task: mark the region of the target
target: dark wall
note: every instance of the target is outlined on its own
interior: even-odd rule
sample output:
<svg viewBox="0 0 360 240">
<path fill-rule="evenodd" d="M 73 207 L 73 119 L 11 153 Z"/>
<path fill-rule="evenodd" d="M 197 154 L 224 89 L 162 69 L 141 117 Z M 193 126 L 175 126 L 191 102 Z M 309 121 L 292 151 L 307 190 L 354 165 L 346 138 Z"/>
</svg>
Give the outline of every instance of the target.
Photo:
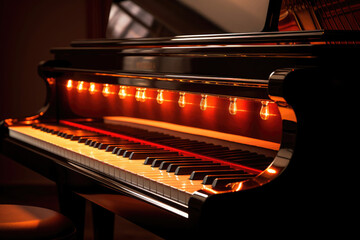
<svg viewBox="0 0 360 240">
<path fill-rule="evenodd" d="M 28 116 L 35 114 L 42 106 L 45 100 L 45 85 L 42 80 L 37 74 L 37 66 L 40 61 L 52 59 L 49 49 L 53 47 L 68 46 L 71 40 L 78 39 L 83 39 L 87 37 L 87 11 L 86 0 L 24 0 L 20 1 L 8 0 L 0 0 L 0 117 L 0 121 L 6 118 L 14 118 Z M 0 184 L 40 184 L 44 179 L 30 171 L 5 158 L 0 155 Z"/>
<path fill-rule="evenodd" d="M 37 66 L 40 61 L 52 59 L 49 49 L 53 47 L 68 46 L 71 40 L 78 39 L 83 39 L 87 37 L 87 5 L 86 0 L 24 0 L 20 1 L 8 0 L 0 0 L 0 31 L 1 35 L 0 40 L 0 121 L 6 118 L 14 118 L 34 115 L 42 106 L 45 100 L 45 85 L 41 79 L 37 74 Z"/>
</svg>

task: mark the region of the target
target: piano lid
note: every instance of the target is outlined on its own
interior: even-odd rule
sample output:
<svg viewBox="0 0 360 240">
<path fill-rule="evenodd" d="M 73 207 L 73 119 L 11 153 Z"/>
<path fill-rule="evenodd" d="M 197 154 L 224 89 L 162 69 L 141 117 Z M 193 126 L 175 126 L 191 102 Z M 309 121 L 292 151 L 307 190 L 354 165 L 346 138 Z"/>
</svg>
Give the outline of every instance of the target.
<svg viewBox="0 0 360 240">
<path fill-rule="evenodd" d="M 195 1 L 189 0 L 158 0 L 154 1 L 138 0 L 129 0 L 123 1 L 115 0 L 111 5 L 106 35 L 110 39 L 129 38 L 170 37 L 182 35 L 207 34 L 232 33 L 248 33 L 278 31 L 303 31 L 326 30 L 356 31 L 360 30 L 360 5 L 359 1 L 347 0 L 316 1 L 310 0 L 259 0 L 255 1 L 249 0 L 199 0 Z"/>
<path fill-rule="evenodd" d="M 135 0 L 119 1 L 115 0 L 112 4 L 109 16 L 106 37 L 111 38 L 167 37 L 172 36 L 194 34 L 207 34 L 237 32 L 250 32 L 273 31 L 277 29 L 277 21 L 280 10 L 280 1 L 262 0 L 253 1 L 249 0 L 236 1 L 232 0 L 199 0 L 195 1 L 189 0 L 159 0 L 155 1 Z"/>
</svg>

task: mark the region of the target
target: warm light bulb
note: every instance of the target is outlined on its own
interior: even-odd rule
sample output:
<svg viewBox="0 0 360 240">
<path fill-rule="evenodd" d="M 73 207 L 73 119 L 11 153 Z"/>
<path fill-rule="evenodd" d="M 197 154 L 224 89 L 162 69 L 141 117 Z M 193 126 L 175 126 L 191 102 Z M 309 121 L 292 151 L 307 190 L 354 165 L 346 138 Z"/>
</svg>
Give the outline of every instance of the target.
<svg viewBox="0 0 360 240">
<path fill-rule="evenodd" d="M 79 81 L 81 82 L 78 82 L 77 88 L 78 92 L 81 92 L 84 88 L 84 81 Z"/>
<path fill-rule="evenodd" d="M 269 107 L 268 105 L 269 101 L 261 101 L 262 107 L 261 105 L 260 115 L 261 119 L 266 120 L 268 120 L 270 116 Z"/>
<path fill-rule="evenodd" d="M 141 97 L 141 88 L 136 88 L 136 92 L 135 97 L 136 101 L 140 101 Z"/>
<path fill-rule="evenodd" d="M 275 174 L 278 172 L 276 170 L 270 167 L 270 169 L 269 167 L 266 171 L 271 174 Z"/>
<path fill-rule="evenodd" d="M 70 78 L 67 82 L 67 86 L 66 84 L 67 89 L 71 89 L 73 85 L 73 83 L 71 79 Z"/>
<path fill-rule="evenodd" d="M 164 102 L 163 93 L 164 90 L 157 90 L 158 94 L 157 93 L 157 98 L 156 99 L 158 104 L 162 104 Z"/>
<path fill-rule="evenodd" d="M 186 104 L 185 99 L 185 92 L 180 92 L 179 94 L 180 96 L 178 102 L 179 106 L 183 108 L 183 106 L 184 108 Z"/>
<path fill-rule="evenodd" d="M 203 112 L 204 111 L 207 109 L 207 95 L 203 94 L 202 95 L 201 94 L 202 98 L 200 102 L 200 108 Z"/>
<path fill-rule="evenodd" d="M 95 83 L 90 83 L 89 90 L 90 94 L 94 94 L 96 90 L 96 88 L 95 90 L 96 86 Z"/>
<path fill-rule="evenodd" d="M 236 115 L 237 111 L 237 98 L 234 98 L 230 97 L 229 112 L 231 115 Z"/>
<path fill-rule="evenodd" d="M 108 97 L 110 94 L 110 89 L 109 84 L 105 84 L 102 91 L 103 96 Z"/>
<path fill-rule="evenodd" d="M 120 86 L 120 89 L 118 94 L 120 99 L 125 99 L 127 95 L 126 92 L 126 86 Z"/>
<path fill-rule="evenodd" d="M 145 102 L 146 98 L 146 88 L 142 88 L 141 90 L 140 99 L 141 102 Z"/>
</svg>

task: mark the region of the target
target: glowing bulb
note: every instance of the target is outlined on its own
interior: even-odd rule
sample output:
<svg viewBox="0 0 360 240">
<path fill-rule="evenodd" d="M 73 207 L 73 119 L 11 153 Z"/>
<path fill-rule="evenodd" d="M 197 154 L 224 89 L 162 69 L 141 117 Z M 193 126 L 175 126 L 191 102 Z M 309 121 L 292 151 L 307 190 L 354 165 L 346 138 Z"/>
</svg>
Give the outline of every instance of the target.
<svg viewBox="0 0 360 240">
<path fill-rule="evenodd" d="M 261 119 L 266 120 L 268 120 L 270 116 L 269 107 L 268 105 L 269 101 L 261 101 L 262 107 L 261 105 L 260 114 Z"/>
<path fill-rule="evenodd" d="M 236 115 L 237 111 L 237 98 L 234 98 L 230 97 L 229 112 L 231 115 Z"/>
<path fill-rule="evenodd" d="M 202 95 L 201 94 L 202 98 L 200 102 L 200 108 L 203 112 L 204 111 L 207 109 L 207 95 L 203 94 Z"/>
<path fill-rule="evenodd" d="M 164 102 L 163 93 L 164 90 L 157 90 L 158 94 L 157 93 L 157 98 L 156 99 L 158 104 L 162 104 Z"/>
<path fill-rule="evenodd" d="M 136 92 L 135 97 L 136 101 L 140 101 L 141 97 L 141 88 L 136 88 Z"/>
<path fill-rule="evenodd" d="M 46 79 L 49 84 L 51 85 L 55 83 L 55 78 L 48 78 Z"/>
<path fill-rule="evenodd" d="M 272 168 L 268 168 L 266 171 L 271 174 L 275 174 L 278 172 L 276 170 Z"/>
<path fill-rule="evenodd" d="M 77 88 L 78 92 L 81 92 L 84 88 L 84 81 L 79 81 L 81 82 L 78 82 Z"/>
<path fill-rule="evenodd" d="M 73 83 L 71 79 L 70 78 L 67 82 L 67 86 L 66 84 L 67 89 L 71 89 L 73 85 Z"/>
<path fill-rule="evenodd" d="M 120 99 L 125 99 L 127 95 L 126 92 L 126 86 L 120 86 L 120 89 L 118 94 Z"/>
<path fill-rule="evenodd" d="M 96 90 L 95 87 L 96 87 L 95 83 L 90 83 L 89 90 L 90 94 L 94 94 Z"/>
<path fill-rule="evenodd" d="M 108 97 L 110 94 L 110 89 L 109 84 L 105 84 L 102 91 L 103 96 Z"/>
<path fill-rule="evenodd" d="M 146 94 L 145 91 L 146 93 L 146 88 L 142 88 L 141 91 L 141 95 L 140 100 L 141 102 L 145 102 L 146 98 Z"/>
<path fill-rule="evenodd" d="M 179 94 L 180 96 L 178 102 L 179 106 L 183 108 L 183 106 L 184 108 L 186 104 L 185 99 L 185 92 L 180 92 Z"/>
</svg>

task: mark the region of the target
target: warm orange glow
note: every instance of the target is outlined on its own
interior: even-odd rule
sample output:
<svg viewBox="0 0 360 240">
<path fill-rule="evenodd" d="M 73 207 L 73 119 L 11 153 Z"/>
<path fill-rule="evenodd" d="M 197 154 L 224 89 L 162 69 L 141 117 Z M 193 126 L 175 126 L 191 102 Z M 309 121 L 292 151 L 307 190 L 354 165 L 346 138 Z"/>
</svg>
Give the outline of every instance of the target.
<svg viewBox="0 0 360 240">
<path fill-rule="evenodd" d="M 48 78 L 46 79 L 49 84 L 52 85 L 55 83 L 55 78 Z"/>
<path fill-rule="evenodd" d="M 108 97 L 110 94 L 110 89 L 109 84 L 105 84 L 103 88 L 102 94 L 104 95 L 102 96 Z"/>
<path fill-rule="evenodd" d="M 243 187 L 243 182 L 237 182 L 233 184 L 233 190 L 236 191 L 240 191 Z"/>
<path fill-rule="evenodd" d="M 90 94 L 94 94 L 96 91 L 96 87 L 95 83 L 90 83 L 89 90 Z"/>
<path fill-rule="evenodd" d="M 158 94 L 157 95 L 156 101 L 157 99 L 157 103 L 162 104 L 164 101 L 163 94 L 164 90 L 157 90 Z"/>
<path fill-rule="evenodd" d="M 190 156 L 201 159 L 220 163 L 228 165 L 234 168 L 235 169 L 239 169 L 244 170 L 250 173 L 253 173 L 258 174 L 262 171 L 255 169 L 235 163 L 228 162 L 220 159 L 211 157 L 180 149 L 179 149 L 164 145 L 141 139 L 136 138 L 121 134 L 108 131 L 88 126 L 73 122 L 66 121 L 64 120 L 60 120 L 60 123 L 76 127 L 87 130 L 96 132 L 115 137 L 117 137 L 147 145 L 153 146 L 159 148 L 160 148 L 171 151 L 175 151 L 180 153 L 185 156 Z"/>
<path fill-rule="evenodd" d="M 142 88 L 141 91 L 141 97 L 140 101 L 143 102 L 145 102 L 146 98 L 146 88 Z"/>
<path fill-rule="evenodd" d="M 79 81 L 81 82 L 78 82 L 77 88 L 78 92 L 82 92 L 80 91 L 84 90 L 84 81 Z"/>
<path fill-rule="evenodd" d="M 120 89 L 118 94 L 120 99 L 125 99 L 127 95 L 126 91 L 126 87 L 124 86 L 120 86 Z"/>
<path fill-rule="evenodd" d="M 276 170 L 272 168 L 268 168 L 266 171 L 271 174 L 275 174 L 278 172 Z"/>
<path fill-rule="evenodd" d="M 269 105 L 269 101 L 261 101 L 262 106 L 260 111 L 260 115 L 261 119 L 266 120 L 268 120 L 270 116 L 269 108 L 268 103 Z"/>
<path fill-rule="evenodd" d="M 141 88 L 136 88 L 136 92 L 135 97 L 136 101 L 140 101 L 141 97 Z"/>
<path fill-rule="evenodd" d="M 115 124 L 128 123 L 133 123 L 155 127 L 165 129 L 172 130 L 176 129 L 176 131 L 190 134 L 220 139 L 231 142 L 235 142 L 243 144 L 248 144 L 254 146 L 275 150 L 278 150 L 280 146 L 279 143 L 272 142 L 253 138 L 238 135 L 199 128 L 176 124 L 159 121 L 145 119 L 120 116 L 104 116 L 105 123 Z"/>
<path fill-rule="evenodd" d="M 236 115 L 237 111 L 237 98 L 234 98 L 230 97 L 229 112 L 231 115 Z"/>
<path fill-rule="evenodd" d="M 204 111 L 207 109 L 207 95 L 203 94 L 201 95 L 202 97 L 200 104 L 200 108 L 203 112 Z"/>
<path fill-rule="evenodd" d="M 179 106 L 183 108 L 183 106 L 184 108 L 186 104 L 185 99 L 185 92 L 180 92 L 179 94 L 180 96 L 178 102 Z"/>
<path fill-rule="evenodd" d="M 71 89 L 73 86 L 73 82 L 70 78 L 67 82 L 67 86 L 66 84 L 67 89 Z"/>
<path fill-rule="evenodd" d="M 145 102 L 146 98 L 146 88 L 136 88 L 136 92 L 135 97 L 136 101 Z"/>
</svg>

